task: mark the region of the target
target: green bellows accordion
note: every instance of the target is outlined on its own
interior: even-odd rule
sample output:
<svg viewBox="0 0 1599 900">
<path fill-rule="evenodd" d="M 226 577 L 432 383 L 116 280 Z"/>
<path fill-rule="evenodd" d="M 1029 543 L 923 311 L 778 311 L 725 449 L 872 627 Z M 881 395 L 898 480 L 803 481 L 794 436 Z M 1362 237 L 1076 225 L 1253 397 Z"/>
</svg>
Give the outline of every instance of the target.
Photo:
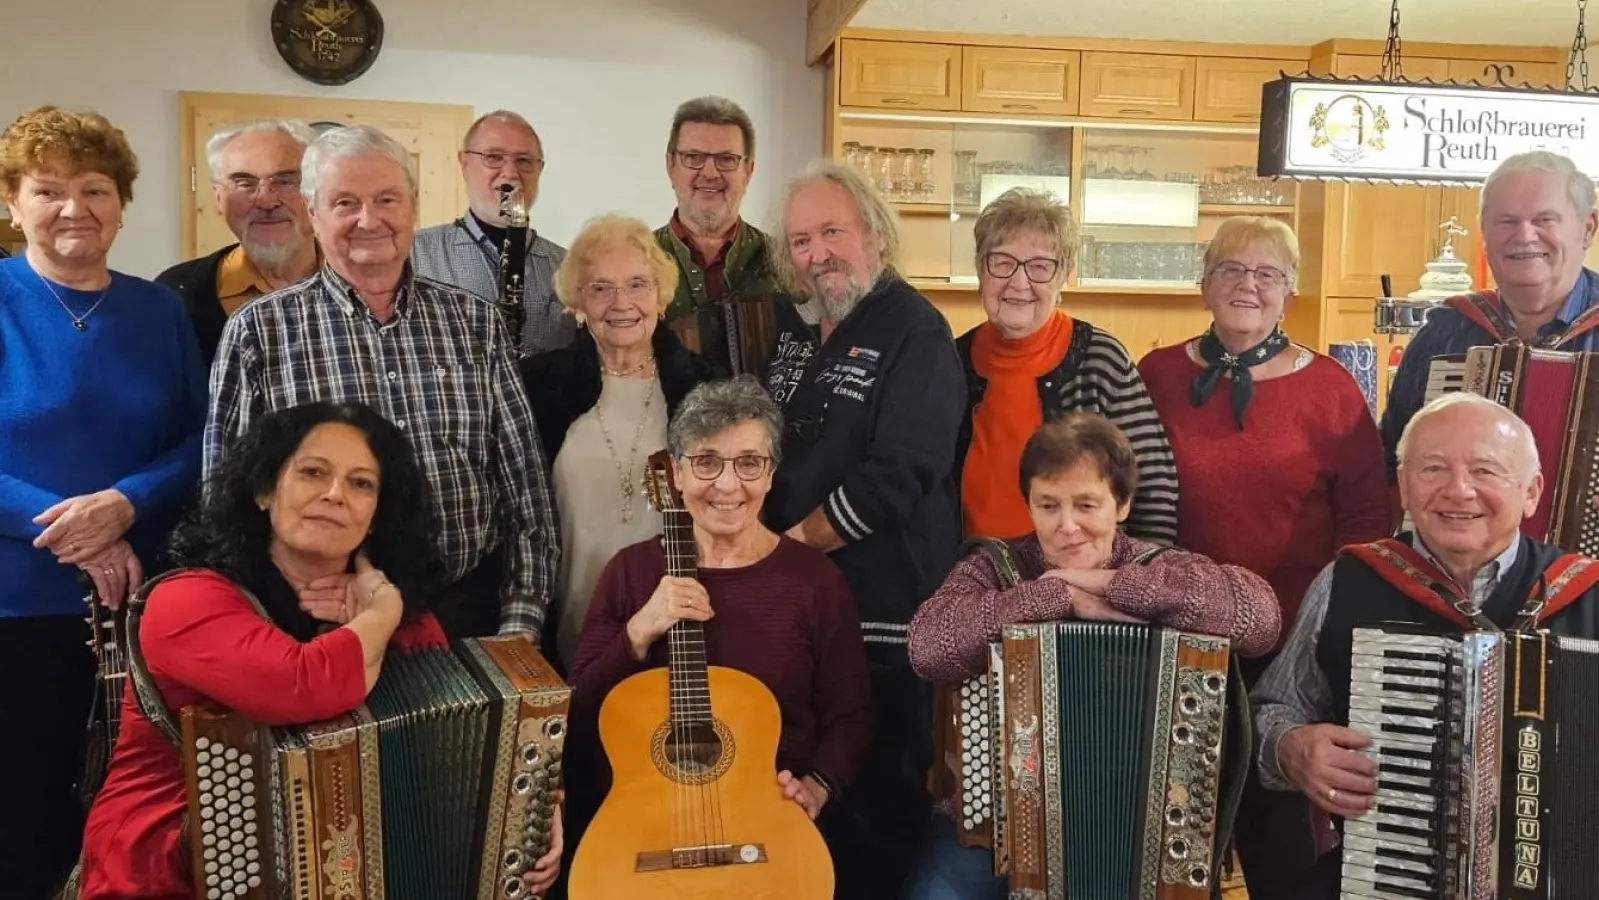
<svg viewBox="0 0 1599 900">
<path fill-rule="evenodd" d="M 994 850 L 995 873 L 1008 877 L 1012 898 L 1047 900 L 1199 900 L 1210 897 L 1218 832 L 1218 802 L 1227 701 L 1229 642 L 1221 638 L 1144 625 L 1072 621 L 1008 626 L 990 653 L 990 672 L 963 687 L 956 714 L 978 725 L 961 732 L 962 830 L 980 826 Z"/>
<path fill-rule="evenodd" d="M 261 727 L 237 714 L 187 706 L 181 715 L 190 850 L 196 897 L 202 900 L 435 900 L 439 898 L 517 898 L 526 893 L 522 877 L 550 847 L 556 790 L 560 786 L 569 690 L 525 636 L 461 640 L 453 651 L 440 648 L 390 653 L 365 706 L 332 720 L 298 727 Z"/>
</svg>

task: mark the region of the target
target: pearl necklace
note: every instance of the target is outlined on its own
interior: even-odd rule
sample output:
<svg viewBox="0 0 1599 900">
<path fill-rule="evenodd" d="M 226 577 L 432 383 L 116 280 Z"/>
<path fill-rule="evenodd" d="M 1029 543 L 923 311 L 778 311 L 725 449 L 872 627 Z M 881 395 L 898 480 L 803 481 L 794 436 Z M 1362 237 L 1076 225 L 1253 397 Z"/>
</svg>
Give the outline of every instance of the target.
<svg viewBox="0 0 1599 900">
<path fill-rule="evenodd" d="M 640 373 L 653 364 L 654 360 L 653 353 L 634 366 L 626 369 L 612 369 L 601 363 L 602 374 L 614 377 L 630 377 Z"/>
</svg>

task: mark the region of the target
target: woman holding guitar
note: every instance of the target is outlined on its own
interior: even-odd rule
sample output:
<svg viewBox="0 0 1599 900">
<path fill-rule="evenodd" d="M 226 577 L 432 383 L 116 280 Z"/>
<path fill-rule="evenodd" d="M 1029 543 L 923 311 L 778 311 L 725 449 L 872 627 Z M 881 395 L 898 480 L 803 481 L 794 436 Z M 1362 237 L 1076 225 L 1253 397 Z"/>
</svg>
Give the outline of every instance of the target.
<svg viewBox="0 0 1599 900">
<path fill-rule="evenodd" d="M 568 757 L 577 761 L 601 738 L 610 770 L 593 773 L 610 792 L 579 842 L 569 888 L 571 900 L 631 896 L 831 898 L 832 870 L 823 841 L 812 823 L 852 780 L 870 747 L 872 714 L 864 651 L 852 598 L 842 575 L 823 553 L 766 529 L 759 516 L 778 461 L 781 414 L 759 383 L 747 376 L 697 387 L 685 397 L 668 430 L 668 451 L 652 460 L 652 488 L 666 524 L 665 535 L 620 550 L 602 573 L 579 638 L 571 675 L 573 690 Z M 589 772 L 568 772 L 570 802 L 577 803 L 578 784 Z"/>
</svg>

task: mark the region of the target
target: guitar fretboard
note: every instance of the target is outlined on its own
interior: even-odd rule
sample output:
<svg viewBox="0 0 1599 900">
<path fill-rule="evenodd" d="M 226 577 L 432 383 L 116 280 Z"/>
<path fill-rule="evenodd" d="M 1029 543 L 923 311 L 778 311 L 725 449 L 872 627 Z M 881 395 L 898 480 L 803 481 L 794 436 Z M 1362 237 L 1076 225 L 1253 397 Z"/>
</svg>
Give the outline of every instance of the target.
<svg viewBox="0 0 1599 900">
<path fill-rule="evenodd" d="M 681 620 L 668 630 L 670 715 L 674 724 L 709 724 L 712 720 L 703 625 L 699 621 Z M 698 568 L 697 545 L 694 538 L 692 520 L 686 510 L 678 508 L 663 511 L 664 530 L 662 538 L 666 556 L 668 574 L 675 577 L 696 578 Z"/>
</svg>

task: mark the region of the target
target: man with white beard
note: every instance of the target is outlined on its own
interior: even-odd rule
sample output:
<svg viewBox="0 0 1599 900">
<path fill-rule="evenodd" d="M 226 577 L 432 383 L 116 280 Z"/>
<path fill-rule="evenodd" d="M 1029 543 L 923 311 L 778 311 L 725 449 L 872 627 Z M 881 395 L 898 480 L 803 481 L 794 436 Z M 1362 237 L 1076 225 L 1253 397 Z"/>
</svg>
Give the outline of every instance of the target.
<svg viewBox="0 0 1599 900">
<path fill-rule="evenodd" d="M 217 207 L 238 241 L 206 256 L 175 265 L 158 276 L 157 281 L 182 297 L 195 329 L 205 365 L 211 364 L 226 320 L 250 299 L 306 279 L 318 268 L 319 258 L 304 200 L 300 191 L 300 165 L 305 148 L 316 136 L 314 131 L 301 122 L 278 119 L 262 119 L 223 129 L 212 136 L 205 147 Z"/>
<path fill-rule="evenodd" d="M 930 691 L 908 666 L 908 623 L 922 601 L 940 585 L 955 561 L 961 536 L 959 504 L 952 469 L 968 389 L 950 329 L 942 315 L 892 269 L 899 243 L 894 213 L 862 175 L 838 164 L 820 161 L 791 183 L 788 189 L 774 264 L 795 299 L 776 303 L 775 347 L 766 384 L 783 408 L 787 427 L 764 513 L 771 528 L 827 552 L 845 575 L 855 597 L 868 654 L 877 720 L 872 753 L 847 798 L 824 806 L 819 822 L 834 854 L 839 898 L 899 897 L 918 829 L 927 819 L 931 802 L 923 784 L 931 756 Z"/>
</svg>

